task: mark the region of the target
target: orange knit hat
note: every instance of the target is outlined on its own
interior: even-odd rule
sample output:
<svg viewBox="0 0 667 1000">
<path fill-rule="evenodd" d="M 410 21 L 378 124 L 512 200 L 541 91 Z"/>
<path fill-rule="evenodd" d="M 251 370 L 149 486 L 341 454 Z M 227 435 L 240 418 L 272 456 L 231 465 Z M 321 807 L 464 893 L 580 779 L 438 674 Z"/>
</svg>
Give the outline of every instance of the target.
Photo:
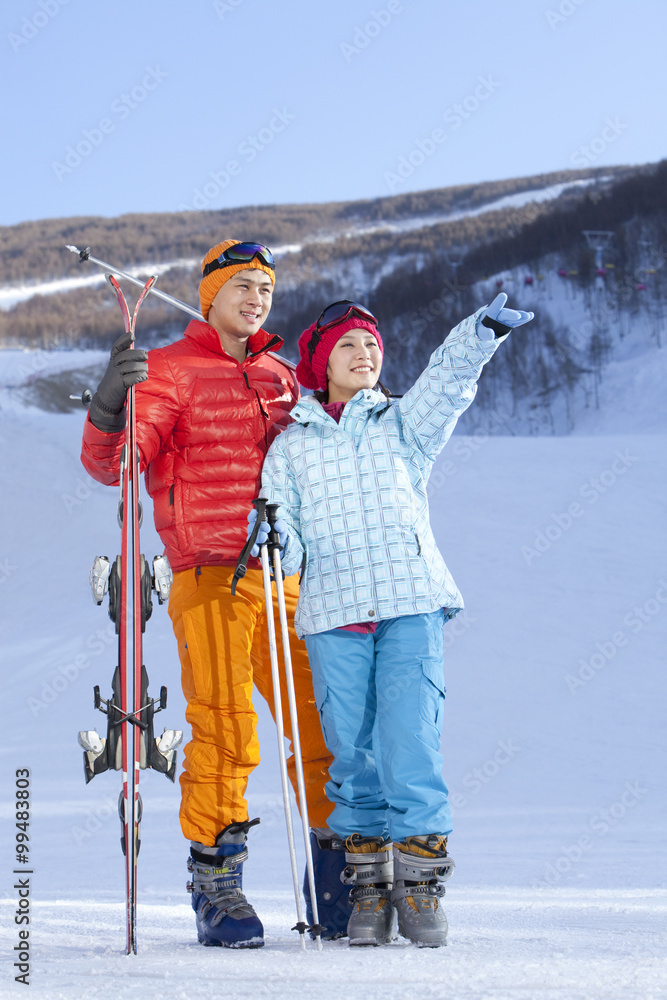
<svg viewBox="0 0 667 1000">
<path fill-rule="evenodd" d="M 236 273 L 240 271 L 254 268 L 262 270 L 270 276 L 273 284 L 275 284 L 275 278 L 274 271 L 262 262 L 260 258 L 256 257 L 248 263 L 242 262 L 217 269 L 201 279 L 199 287 L 199 292 L 201 311 L 205 320 L 207 319 L 211 305 L 220 288 Z M 208 263 L 216 259 L 226 250 L 242 241 L 234 239 L 229 239 L 214 246 L 205 256 L 202 262 L 202 271 Z"/>
</svg>

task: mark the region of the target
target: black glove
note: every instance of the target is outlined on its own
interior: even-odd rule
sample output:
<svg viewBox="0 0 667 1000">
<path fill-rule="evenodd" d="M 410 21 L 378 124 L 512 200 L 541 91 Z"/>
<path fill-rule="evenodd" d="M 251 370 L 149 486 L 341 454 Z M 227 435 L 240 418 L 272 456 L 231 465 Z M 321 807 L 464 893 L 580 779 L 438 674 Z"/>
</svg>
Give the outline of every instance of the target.
<svg viewBox="0 0 667 1000">
<path fill-rule="evenodd" d="M 128 388 L 132 385 L 148 380 L 148 367 L 147 354 L 144 350 L 130 349 L 131 338 L 127 332 L 116 340 L 112 348 L 108 367 L 93 397 L 90 408 L 90 418 L 95 427 L 104 432 L 109 433 L 123 430 L 125 423 L 124 407 Z"/>
</svg>

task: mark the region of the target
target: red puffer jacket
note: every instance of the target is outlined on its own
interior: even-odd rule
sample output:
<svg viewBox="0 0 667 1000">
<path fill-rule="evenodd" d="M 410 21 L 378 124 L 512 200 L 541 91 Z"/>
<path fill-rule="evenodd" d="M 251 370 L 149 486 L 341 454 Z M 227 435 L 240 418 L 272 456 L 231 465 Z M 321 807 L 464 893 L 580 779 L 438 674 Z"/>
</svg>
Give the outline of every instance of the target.
<svg viewBox="0 0 667 1000">
<path fill-rule="evenodd" d="M 201 565 L 226 565 L 235 563 L 246 539 L 247 515 L 260 488 L 262 463 L 270 443 L 290 421 L 289 412 L 299 397 L 298 383 L 289 367 L 267 353 L 282 346 L 283 340 L 262 330 L 249 339 L 247 359 L 240 363 L 224 352 L 216 330 L 204 322 L 191 321 L 182 339 L 169 346 L 149 351 L 149 378 L 135 390 L 138 444 L 148 492 L 153 499 L 155 523 L 174 571 Z M 91 476 L 105 485 L 118 485 L 123 433 L 102 433 L 88 419 L 84 427 L 82 461 Z"/>
</svg>

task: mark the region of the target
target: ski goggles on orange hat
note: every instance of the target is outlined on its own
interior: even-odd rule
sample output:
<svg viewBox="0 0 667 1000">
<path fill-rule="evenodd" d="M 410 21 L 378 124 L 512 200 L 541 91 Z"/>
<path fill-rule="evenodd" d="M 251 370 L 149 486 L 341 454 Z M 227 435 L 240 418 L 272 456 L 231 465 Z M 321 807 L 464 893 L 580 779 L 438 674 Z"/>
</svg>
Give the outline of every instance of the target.
<svg viewBox="0 0 667 1000">
<path fill-rule="evenodd" d="M 329 329 L 355 316 L 378 327 L 378 321 L 366 307 L 359 303 L 348 300 L 340 300 L 325 308 L 316 322 L 315 329 L 308 345 L 309 357 L 311 361 L 315 350 L 324 332 Z"/>
<path fill-rule="evenodd" d="M 257 243 L 248 243 L 242 242 L 234 245 L 222 252 L 219 257 L 205 265 L 202 272 L 202 278 L 219 269 L 234 265 L 245 264 L 250 264 L 255 257 L 259 258 L 263 264 L 275 271 L 275 262 L 271 251 L 266 247 Z"/>
</svg>

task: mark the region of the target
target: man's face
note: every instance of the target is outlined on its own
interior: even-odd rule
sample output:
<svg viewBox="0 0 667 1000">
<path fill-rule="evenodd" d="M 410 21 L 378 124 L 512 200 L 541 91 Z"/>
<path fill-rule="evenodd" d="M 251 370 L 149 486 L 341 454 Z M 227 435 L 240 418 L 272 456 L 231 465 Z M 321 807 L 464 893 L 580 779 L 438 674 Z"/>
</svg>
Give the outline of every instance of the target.
<svg viewBox="0 0 667 1000">
<path fill-rule="evenodd" d="M 257 332 L 267 318 L 272 303 L 273 285 L 269 275 L 264 271 L 253 267 L 234 274 L 219 290 L 214 299 L 209 312 L 208 323 L 223 335 L 241 339 L 246 339 Z"/>
</svg>

